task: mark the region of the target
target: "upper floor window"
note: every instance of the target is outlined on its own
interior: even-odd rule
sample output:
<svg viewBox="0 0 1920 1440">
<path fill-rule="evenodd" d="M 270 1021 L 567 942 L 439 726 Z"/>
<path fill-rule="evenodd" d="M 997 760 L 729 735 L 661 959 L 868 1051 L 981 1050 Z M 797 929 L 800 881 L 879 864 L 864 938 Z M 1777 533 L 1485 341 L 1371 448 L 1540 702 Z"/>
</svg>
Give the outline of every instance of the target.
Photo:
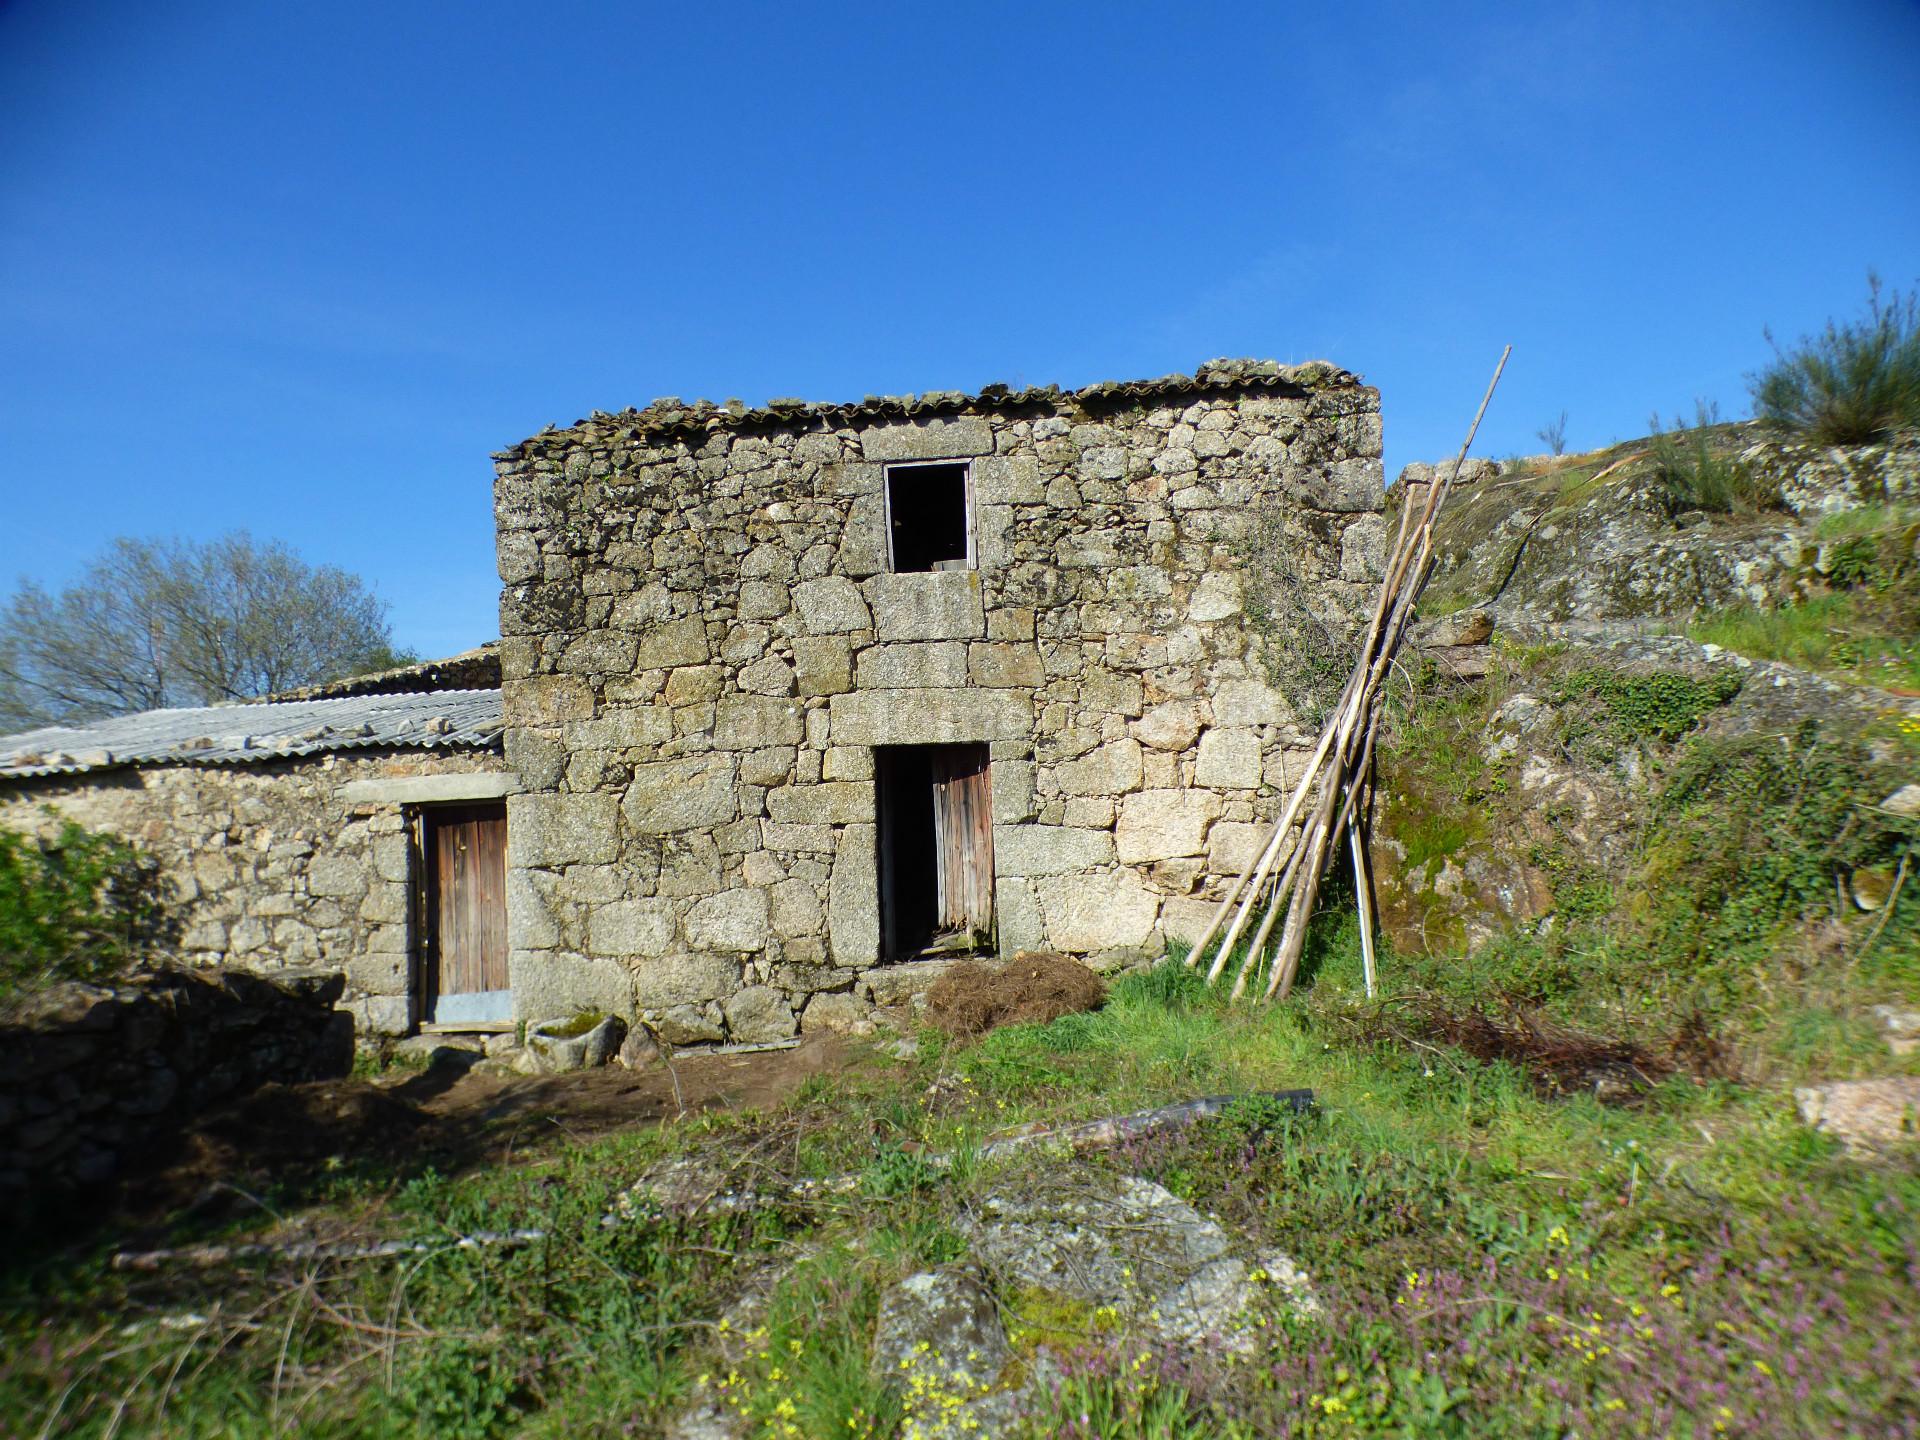
<svg viewBox="0 0 1920 1440">
<path fill-rule="evenodd" d="M 973 568 L 974 562 L 970 463 L 962 461 L 888 465 L 885 480 L 890 570 L 897 573 Z"/>
</svg>

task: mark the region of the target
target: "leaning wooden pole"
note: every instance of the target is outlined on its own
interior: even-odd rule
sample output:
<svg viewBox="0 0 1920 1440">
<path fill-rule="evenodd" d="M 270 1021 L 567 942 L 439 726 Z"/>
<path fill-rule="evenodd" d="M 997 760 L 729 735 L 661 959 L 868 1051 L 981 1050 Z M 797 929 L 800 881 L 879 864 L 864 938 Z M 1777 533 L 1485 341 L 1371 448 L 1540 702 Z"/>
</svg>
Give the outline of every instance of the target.
<svg viewBox="0 0 1920 1440">
<path fill-rule="evenodd" d="M 1434 564 L 1433 528 L 1483 420 L 1512 350 L 1506 346 L 1453 464 L 1428 486 L 1416 519 L 1411 500 L 1406 501 L 1356 663 L 1269 838 L 1232 883 L 1185 963 L 1198 967 L 1214 949 L 1205 973 L 1210 984 L 1218 981 L 1257 914 L 1260 918 L 1236 973 L 1232 997 L 1246 993 L 1277 925 L 1280 934 L 1263 994 L 1270 999 L 1288 995 L 1302 955 L 1321 881 L 1338 840 L 1344 835 L 1352 857 L 1360 915 L 1365 983 L 1370 997 L 1376 989 L 1373 920 L 1372 868 L 1366 861 L 1365 806 L 1386 681 Z"/>
</svg>

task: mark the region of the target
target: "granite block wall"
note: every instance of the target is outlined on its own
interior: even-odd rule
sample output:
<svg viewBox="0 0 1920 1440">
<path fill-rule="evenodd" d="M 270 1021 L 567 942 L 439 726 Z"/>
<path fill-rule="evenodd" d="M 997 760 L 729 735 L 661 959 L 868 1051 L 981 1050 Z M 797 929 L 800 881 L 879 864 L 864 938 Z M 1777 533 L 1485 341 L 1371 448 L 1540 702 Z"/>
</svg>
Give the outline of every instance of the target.
<svg viewBox="0 0 1920 1440">
<path fill-rule="evenodd" d="M 211 1105 L 274 1081 L 290 1083 L 345 1075 L 353 1056 L 352 1026 L 334 1007 L 343 987 L 338 972 L 284 969 L 271 978 L 237 971 L 209 976 L 165 967 L 105 985 L 61 984 L 33 995 L 0 1017 L 0 1219 L 17 1220 L 60 1204 L 70 1190 L 93 1190 L 166 1143 L 182 1122 Z"/>
<path fill-rule="evenodd" d="M 27 831 L 49 831 L 65 819 L 124 838 L 159 862 L 179 939 L 174 958 L 191 965 L 330 966 L 346 975 L 346 1007 L 363 1032 L 399 1034 L 412 1025 L 408 839 L 405 807 L 394 798 L 364 798 L 363 791 L 390 797 L 393 782 L 427 777 L 502 774 L 506 764 L 499 753 L 477 750 L 313 755 L 245 765 L 159 765 L 7 781 L 0 789 L 0 826 Z"/>
<path fill-rule="evenodd" d="M 803 1026 L 840 1026 L 926 982 L 926 965 L 883 963 L 879 951 L 874 746 L 966 742 L 990 746 L 998 950 L 1048 947 L 1103 963 L 1157 951 L 1202 925 L 1208 897 L 1245 856 L 1306 733 L 1273 647 L 1247 612 L 1249 567 L 1290 566 L 1334 625 L 1369 601 L 1383 540 L 1378 393 L 1331 366 L 1217 361 L 1192 378 L 822 407 L 778 400 L 762 411 L 670 401 L 545 432 L 495 458 L 506 756 L 523 789 L 509 800 L 509 923 L 516 1004 L 530 1017 L 589 1007 L 650 1014 L 673 1039 L 771 1040 Z M 953 460 L 970 466 L 974 563 L 968 568 L 889 574 L 886 487 L 889 464 Z"/>
</svg>

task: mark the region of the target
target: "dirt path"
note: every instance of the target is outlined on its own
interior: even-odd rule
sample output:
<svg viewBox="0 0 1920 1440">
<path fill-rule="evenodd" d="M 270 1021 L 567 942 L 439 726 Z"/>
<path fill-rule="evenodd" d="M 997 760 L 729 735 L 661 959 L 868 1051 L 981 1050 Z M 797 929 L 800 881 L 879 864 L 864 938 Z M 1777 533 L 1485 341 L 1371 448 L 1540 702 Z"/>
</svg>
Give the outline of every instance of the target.
<svg viewBox="0 0 1920 1440">
<path fill-rule="evenodd" d="M 305 1180 L 333 1174 L 390 1175 L 397 1181 L 430 1167 L 447 1175 L 631 1128 L 648 1127 L 682 1113 L 767 1108 L 786 1100 L 810 1077 L 846 1069 L 855 1049 L 839 1037 L 821 1035 L 790 1050 L 747 1054 L 682 1056 L 673 1063 L 680 1093 L 663 1063 L 635 1072 L 618 1067 L 541 1078 L 474 1074 L 457 1058 L 401 1080 L 345 1080 L 264 1087 L 253 1095 L 201 1117 L 144 1173 L 123 1182 L 113 1208 L 127 1225 L 157 1222 L 188 1208 L 200 1214 L 267 1189 L 301 1189 Z"/>
</svg>

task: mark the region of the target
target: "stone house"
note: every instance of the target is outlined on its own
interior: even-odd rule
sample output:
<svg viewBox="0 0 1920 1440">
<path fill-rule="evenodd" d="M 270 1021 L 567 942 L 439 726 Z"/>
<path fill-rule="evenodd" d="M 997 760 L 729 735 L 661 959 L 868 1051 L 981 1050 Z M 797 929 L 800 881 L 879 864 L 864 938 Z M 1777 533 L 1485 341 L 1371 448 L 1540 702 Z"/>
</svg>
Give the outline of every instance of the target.
<svg viewBox="0 0 1920 1440">
<path fill-rule="evenodd" d="M 1195 935 L 1220 884 L 1248 855 L 1311 722 L 1296 713 L 1286 640 L 1255 600 L 1280 578 L 1309 593 L 1320 616 L 1349 622 L 1372 595 L 1383 539 L 1378 393 L 1333 366 L 1226 360 L 1161 380 L 818 405 L 778 400 L 761 409 L 668 401 L 543 432 L 495 457 L 505 755 L 520 784 L 507 801 L 507 965 L 517 1011 L 533 1017 L 583 1009 L 649 1013 L 674 1040 L 771 1040 L 804 1028 L 844 1026 L 923 987 L 953 956 L 1047 947 L 1108 965 Z"/>
<path fill-rule="evenodd" d="M 1195 936 L 1222 884 L 1246 859 L 1314 732 L 1292 643 L 1305 611 L 1272 605 L 1276 592 L 1308 597 L 1314 622 L 1342 631 L 1372 599 L 1384 537 L 1378 392 L 1333 366 L 1220 361 L 1161 380 L 763 407 L 662 402 L 545 431 L 495 457 L 501 636 L 498 649 L 253 705 L 161 712 L 0 740 L 0 825 L 48 827 L 53 812 L 130 838 L 157 856 L 176 894 L 183 957 L 205 963 L 340 965 L 360 1024 L 373 1032 L 556 1018 L 585 1010 L 647 1015 L 672 1041 L 758 1041 L 846 1025 L 921 991 L 953 957 L 1052 948 L 1108 967 Z"/>
<path fill-rule="evenodd" d="M 51 835 L 63 820 L 120 835 L 156 861 L 172 924 L 172 956 L 190 963 L 265 968 L 327 964 L 346 973 L 348 1008 L 362 1032 L 403 1034 L 422 1018 L 488 1014 L 483 1001 L 455 997 L 505 989 L 505 926 L 471 925 L 469 915 L 499 908 L 505 846 L 496 843 L 498 877 L 484 874 L 485 844 L 504 832 L 504 796 L 511 785 L 502 756 L 497 657 L 488 651 L 303 693 L 303 698 L 256 704 L 165 710 L 0 738 L 0 826 Z"/>
</svg>

